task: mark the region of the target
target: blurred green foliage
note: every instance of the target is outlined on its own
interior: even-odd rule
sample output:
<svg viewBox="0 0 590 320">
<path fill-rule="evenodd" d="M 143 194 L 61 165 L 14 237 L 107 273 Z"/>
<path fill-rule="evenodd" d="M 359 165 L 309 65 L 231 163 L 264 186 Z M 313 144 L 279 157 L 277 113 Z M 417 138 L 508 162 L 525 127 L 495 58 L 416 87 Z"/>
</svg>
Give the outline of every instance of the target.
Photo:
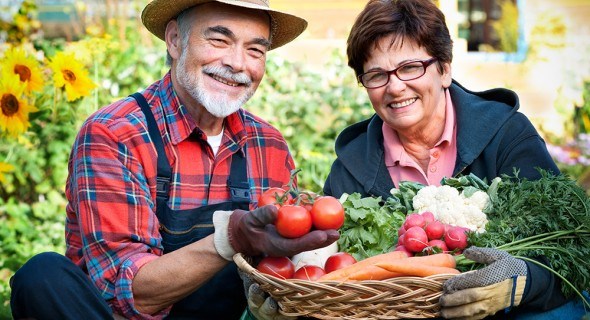
<svg viewBox="0 0 590 320">
<path fill-rule="evenodd" d="M 575 129 L 576 134 L 580 134 L 584 133 L 586 134 L 590 134 L 590 80 L 585 80 L 583 83 L 583 103 L 575 108 L 574 117 L 574 123 Z"/>
<path fill-rule="evenodd" d="M 364 90 L 358 86 L 352 70 L 347 66 L 343 56 L 334 51 L 329 64 L 322 66 L 321 71 L 312 71 L 312 68 L 289 62 L 270 52 L 266 75 L 257 92 L 248 104 L 247 108 L 268 121 L 281 131 L 287 141 L 298 168 L 303 169 L 298 175 L 299 188 L 316 192 L 320 192 L 334 160 L 334 142 L 338 133 L 345 127 L 368 117 L 373 111 Z"/>
</svg>

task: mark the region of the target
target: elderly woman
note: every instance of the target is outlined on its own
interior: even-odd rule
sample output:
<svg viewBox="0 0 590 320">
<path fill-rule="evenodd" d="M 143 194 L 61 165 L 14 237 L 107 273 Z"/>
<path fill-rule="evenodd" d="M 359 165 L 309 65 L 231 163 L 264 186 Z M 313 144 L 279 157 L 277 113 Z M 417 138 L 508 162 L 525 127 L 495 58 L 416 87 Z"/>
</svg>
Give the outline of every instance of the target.
<svg viewBox="0 0 590 320">
<path fill-rule="evenodd" d="M 512 174 L 515 167 L 520 170 L 519 176 L 534 179 L 540 176 L 536 167 L 559 173 L 542 139 L 526 116 L 518 112 L 519 102 L 516 93 L 505 89 L 494 89 L 482 92 L 471 92 L 452 79 L 452 43 L 443 13 L 429 0 L 371 0 L 357 18 L 347 41 L 348 63 L 366 90 L 376 114 L 370 118 L 346 128 L 338 137 L 336 143 L 337 158 L 333 165 L 324 187 L 324 194 L 338 197 L 345 193 L 359 192 L 363 195 L 390 197 L 390 190 L 403 181 L 413 181 L 428 185 L 439 185 L 442 178 L 472 173 L 489 181 L 503 174 Z M 565 303 L 558 281 L 546 270 L 534 264 L 520 260 L 498 250 L 477 248 L 465 253 L 491 265 L 473 274 L 458 276 L 446 283 L 441 301 L 443 318 L 483 318 L 518 306 L 510 311 L 509 316 L 522 314 L 529 310 L 551 310 Z M 499 313 L 500 319 L 508 316 L 503 312 Z M 535 319 L 542 319 L 539 314 L 534 314 Z"/>
</svg>

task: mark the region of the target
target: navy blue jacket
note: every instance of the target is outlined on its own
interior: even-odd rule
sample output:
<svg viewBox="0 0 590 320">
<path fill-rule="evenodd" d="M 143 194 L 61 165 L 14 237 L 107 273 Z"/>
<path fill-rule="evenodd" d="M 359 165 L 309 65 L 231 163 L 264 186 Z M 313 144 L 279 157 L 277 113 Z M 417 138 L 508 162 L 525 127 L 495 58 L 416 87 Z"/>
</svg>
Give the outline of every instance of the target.
<svg viewBox="0 0 590 320">
<path fill-rule="evenodd" d="M 518 111 L 519 105 L 518 96 L 512 91 L 505 89 L 494 89 L 481 92 L 470 92 L 454 80 L 449 89 L 456 113 L 457 129 L 457 156 L 453 176 L 472 173 L 481 178 L 487 178 L 488 182 L 503 174 L 513 175 L 513 168 L 520 168 L 519 176 L 531 179 L 539 178 L 541 174 L 534 168 L 539 167 L 555 173 L 560 172 L 548 152 L 543 140 L 526 116 Z M 364 196 L 379 196 L 386 198 L 391 197 L 390 190 L 395 186 L 385 165 L 382 128 L 383 120 L 376 114 L 370 118 L 348 127 L 339 134 L 335 146 L 337 158 L 333 164 L 323 190 L 324 194 L 339 197 L 344 193 L 350 194 L 357 192 Z M 528 262 L 529 274 L 523 305 L 538 309 L 550 309 L 563 303 L 564 299 L 560 291 L 560 285 L 549 272 Z"/>
</svg>

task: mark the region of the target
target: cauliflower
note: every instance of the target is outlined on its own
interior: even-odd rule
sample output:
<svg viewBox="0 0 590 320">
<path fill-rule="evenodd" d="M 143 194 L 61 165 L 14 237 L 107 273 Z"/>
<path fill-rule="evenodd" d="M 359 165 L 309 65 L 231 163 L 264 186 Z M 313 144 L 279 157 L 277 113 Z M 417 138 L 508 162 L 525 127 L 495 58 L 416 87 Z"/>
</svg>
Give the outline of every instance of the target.
<svg viewBox="0 0 590 320">
<path fill-rule="evenodd" d="M 488 194 L 482 191 L 476 191 L 470 196 L 461 193 L 456 189 L 447 185 L 439 186 L 427 186 L 419 190 L 413 200 L 413 207 L 418 212 L 431 211 L 436 219 L 447 224 L 469 228 L 471 230 L 479 233 L 484 232 L 488 220 L 486 215 L 483 211 L 490 205 L 490 200 Z"/>
</svg>

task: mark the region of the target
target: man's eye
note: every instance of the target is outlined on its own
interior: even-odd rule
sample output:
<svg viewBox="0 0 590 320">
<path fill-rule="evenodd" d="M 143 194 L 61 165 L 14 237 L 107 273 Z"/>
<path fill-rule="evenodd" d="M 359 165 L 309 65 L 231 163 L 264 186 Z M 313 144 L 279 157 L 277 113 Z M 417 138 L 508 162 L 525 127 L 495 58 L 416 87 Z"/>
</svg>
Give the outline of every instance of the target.
<svg viewBox="0 0 590 320">
<path fill-rule="evenodd" d="M 209 40 L 215 44 L 220 45 L 228 44 L 227 43 L 227 41 L 223 39 L 217 38 L 212 38 Z"/>
</svg>

